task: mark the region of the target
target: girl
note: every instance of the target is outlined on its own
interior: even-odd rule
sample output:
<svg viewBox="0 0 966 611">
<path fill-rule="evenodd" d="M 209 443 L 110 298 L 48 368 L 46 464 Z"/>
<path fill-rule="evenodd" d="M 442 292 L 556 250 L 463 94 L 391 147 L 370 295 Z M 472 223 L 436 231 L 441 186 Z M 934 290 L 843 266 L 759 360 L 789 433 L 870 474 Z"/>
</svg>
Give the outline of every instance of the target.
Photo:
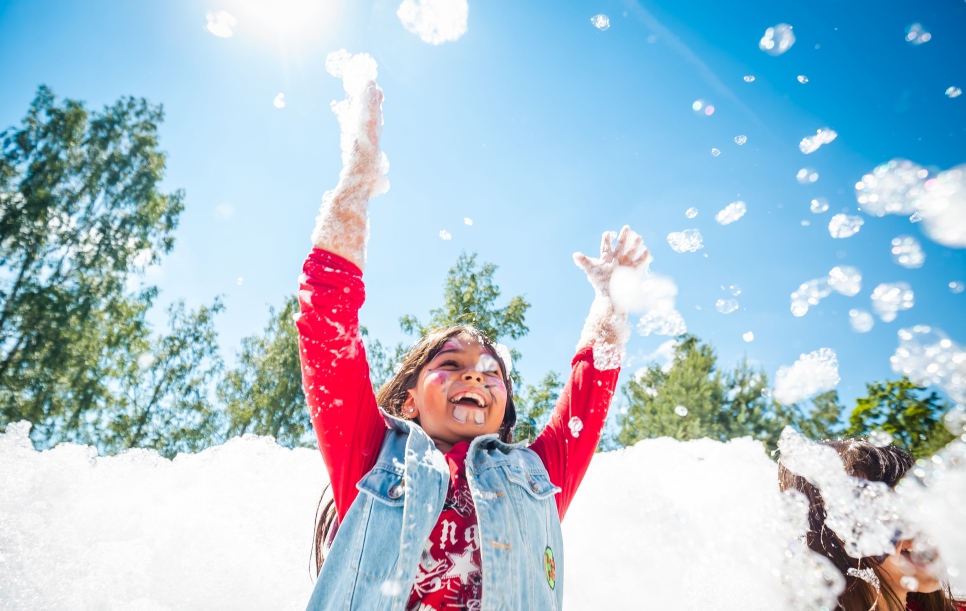
<svg viewBox="0 0 966 611">
<path fill-rule="evenodd" d="M 627 315 L 610 300 L 609 280 L 616 265 L 643 268 L 649 259 L 640 237 L 624 227 L 613 246 L 614 232 L 604 233 L 599 260 L 575 253 L 575 260 L 585 271 L 597 294 L 574 356 L 569 379 L 547 427 L 530 447 L 511 443 L 515 416 L 507 355 L 478 331 L 466 325 L 437 330 L 424 337 L 408 352 L 395 376 L 374 397 L 357 315 L 364 300 L 362 273 L 366 257 L 368 199 L 379 192 L 384 159 L 379 149 L 382 91 L 371 81 L 363 97 L 360 134 L 346 153 L 338 187 L 326 194 L 300 281 L 298 325 L 305 393 L 334 496 L 334 524 L 324 525 L 328 547 L 308 609 L 315 610 L 560 609 L 562 602 L 564 558 L 560 522 L 595 453 L 618 376 L 620 359 L 628 336 Z"/>
<path fill-rule="evenodd" d="M 960 611 L 965 608 L 964 602 L 953 599 L 948 585 L 943 583 L 927 569 L 927 561 L 913 553 L 913 540 L 898 541 L 894 553 L 878 557 L 852 558 L 845 551 L 843 542 L 825 524 L 825 506 L 818 489 L 802 477 L 791 472 L 779 461 L 779 480 L 781 490 L 795 489 L 803 493 L 809 501 L 809 530 L 806 535 L 807 545 L 813 550 L 828 557 L 845 577 L 846 587 L 839 597 L 837 611 L 867 611 L 874 609 L 885 611 Z M 842 458 L 847 473 L 870 481 L 883 482 L 894 488 L 915 462 L 909 454 L 895 447 L 878 447 L 864 440 L 848 439 L 823 442 L 836 450 Z"/>
</svg>

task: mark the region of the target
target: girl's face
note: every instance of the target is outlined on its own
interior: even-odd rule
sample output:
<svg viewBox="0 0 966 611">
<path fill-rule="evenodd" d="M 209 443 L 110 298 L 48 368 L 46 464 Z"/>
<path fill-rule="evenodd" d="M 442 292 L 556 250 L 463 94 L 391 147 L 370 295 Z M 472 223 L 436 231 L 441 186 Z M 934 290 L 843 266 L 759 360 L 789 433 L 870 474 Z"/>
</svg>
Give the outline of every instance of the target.
<svg viewBox="0 0 966 611">
<path fill-rule="evenodd" d="M 926 561 L 912 553 L 914 540 L 903 540 L 897 544 L 896 553 L 887 556 L 881 565 L 890 586 L 897 592 L 903 593 L 914 592 L 929 593 L 937 591 L 941 585 L 940 581 L 925 565 Z"/>
<path fill-rule="evenodd" d="M 419 374 L 416 386 L 408 391 L 408 397 L 403 406 L 403 415 L 407 418 L 418 418 L 421 426 L 441 451 L 447 452 L 459 441 L 470 441 L 477 436 L 499 432 L 506 411 L 507 391 L 498 361 L 477 339 L 461 334 L 448 340 L 438 354 L 425 365 Z"/>
</svg>

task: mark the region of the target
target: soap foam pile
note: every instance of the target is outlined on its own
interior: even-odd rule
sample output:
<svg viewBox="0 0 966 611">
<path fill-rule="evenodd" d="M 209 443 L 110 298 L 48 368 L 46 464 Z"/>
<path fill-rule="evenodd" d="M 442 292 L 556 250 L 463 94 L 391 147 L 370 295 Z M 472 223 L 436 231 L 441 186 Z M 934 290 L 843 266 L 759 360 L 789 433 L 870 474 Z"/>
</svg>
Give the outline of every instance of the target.
<svg viewBox="0 0 966 611">
<path fill-rule="evenodd" d="M 169 462 L 148 451 L 134 451 L 112 458 L 97 458 L 89 448 L 69 444 L 41 453 L 30 448 L 27 425 L 12 425 L 0 439 L 0 587 L 0 608 L 18 611 L 105 609 L 144 611 L 220 609 L 304 609 L 312 588 L 307 566 L 315 508 L 327 476 L 316 450 L 279 448 L 271 439 L 249 437 Z M 787 600 L 829 600 L 828 580 L 812 555 L 802 550 L 796 538 L 804 525 L 802 509 L 776 491 L 776 468 L 757 442 L 745 439 L 724 443 L 702 440 L 685 443 L 657 438 L 618 452 L 597 455 L 563 525 L 567 543 L 565 609 L 636 608 L 645 596 L 649 606 L 687 610 L 722 609 L 816 609 Z"/>
<path fill-rule="evenodd" d="M 928 170 L 913 162 L 902 159 L 894 159 L 875 168 L 855 185 L 855 192 L 860 208 L 868 214 L 879 216 L 890 214 L 909 215 L 916 213 L 923 222 L 926 234 L 935 241 L 946 246 L 955 247 L 966 247 L 966 165 L 957 166 L 931 177 Z"/>
<path fill-rule="evenodd" d="M 779 403 L 788 404 L 798 403 L 817 393 L 827 391 L 836 387 L 840 380 L 837 357 L 835 351 L 829 348 L 823 348 L 806 354 L 801 354 L 800 358 L 791 366 L 781 366 L 775 375 L 774 397 Z"/>
</svg>

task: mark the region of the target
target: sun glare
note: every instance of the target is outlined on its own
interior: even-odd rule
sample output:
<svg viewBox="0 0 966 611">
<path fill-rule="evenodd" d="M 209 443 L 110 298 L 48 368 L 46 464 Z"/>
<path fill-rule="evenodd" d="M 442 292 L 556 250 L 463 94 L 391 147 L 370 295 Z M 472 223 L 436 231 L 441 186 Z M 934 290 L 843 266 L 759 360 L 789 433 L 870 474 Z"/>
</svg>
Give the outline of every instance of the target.
<svg viewBox="0 0 966 611">
<path fill-rule="evenodd" d="M 343 8 L 344 0 L 221 0 L 215 11 L 224 10 L 231 14 L 237 22 L 235 34 L 288 48 L 309 45 L 314 41 L 329 33 L 337 23 Z"/>
</svg>

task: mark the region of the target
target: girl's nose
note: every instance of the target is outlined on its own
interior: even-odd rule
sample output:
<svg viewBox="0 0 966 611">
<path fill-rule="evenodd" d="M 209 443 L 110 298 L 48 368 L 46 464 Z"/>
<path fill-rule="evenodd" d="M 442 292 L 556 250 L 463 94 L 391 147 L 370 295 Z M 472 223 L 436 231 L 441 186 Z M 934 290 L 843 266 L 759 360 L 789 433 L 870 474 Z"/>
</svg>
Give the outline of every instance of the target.
<svg viewBox="0 0 966 611">
<path fill-rule="evenodd" d="M 464 380 L 468 381 L 473 380 L 478 382 L 482 382 L 482 375 L 478 372 L 469 372 L 464 375 Z"/>
</svg>

